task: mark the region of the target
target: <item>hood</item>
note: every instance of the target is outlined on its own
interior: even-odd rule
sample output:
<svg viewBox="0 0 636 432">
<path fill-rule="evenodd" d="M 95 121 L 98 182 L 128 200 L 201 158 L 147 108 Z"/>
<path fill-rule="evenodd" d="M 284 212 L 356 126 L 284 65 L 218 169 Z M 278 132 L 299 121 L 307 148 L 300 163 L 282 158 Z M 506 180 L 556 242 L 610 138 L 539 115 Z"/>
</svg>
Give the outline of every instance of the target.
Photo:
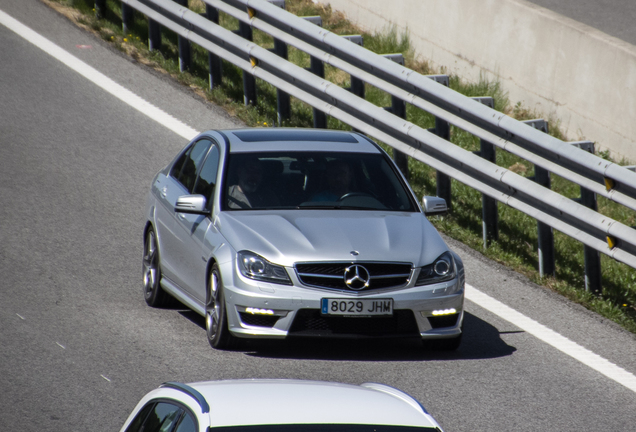
<svg viewBox="0 0 636 432">
<path fill-rule="evenodd" d="M 296 262 L 347 261 L 380 261 L 407 262 L 417 266 L 429 264 L 448 248 L 439 234 L 422 213 L 414 213 L 336 210 L 286 210 L 282 211 L 228 211 L 220 213 L 216 222 L 217 227 L 235 251 L 248 250 L 258 254 L 275 264 L 291 266 Z M 351 251 L 358 251 L 358 256 L 352 256 Z"/>
</svg>

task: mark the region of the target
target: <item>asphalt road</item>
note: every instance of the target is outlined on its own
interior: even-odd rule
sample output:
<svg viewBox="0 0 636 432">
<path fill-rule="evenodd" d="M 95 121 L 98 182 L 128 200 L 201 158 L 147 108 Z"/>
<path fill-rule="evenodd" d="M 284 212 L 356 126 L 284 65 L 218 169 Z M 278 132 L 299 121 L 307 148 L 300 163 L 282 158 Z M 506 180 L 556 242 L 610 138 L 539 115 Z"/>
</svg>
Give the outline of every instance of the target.
<svg viewBox="0 0 636 432">
<path fill-rule="evenodd" d="M 141 239 L 145 198 L 152 176 L 187 143 L 183 138 L 94 84 L 0 23 L 0 169 L 0 431 L 116 431 L 142 395 L 162 382 L 236 378 L 298 378 L 357 383 L 375 381 L 398 387 L 420 400 L 447 431 L 599 431 L 632 431 L 636 422 L 636 393 L 472 302 L 467 300 L 464 343 L 455 354 L 425 353 L 411 342 L 321 343 L 251 343 L 242 351 L 220 352 L 208 347 L 202 318 L 183 309 L 152 309 L 146 306 L 141 295 Z M 123 86 L 197 130 L 238 126 L 238 122 L 221 110 L 207 104 L 154 71 L 134 63 L 104 43 L 78 28 L 37 0 L 0 0 L 0 9 Z M 631 377 L 636 371 L 636 338 L 603 319 L 449 240 L 465 261 L 469 284 L 626 370 Z"/>
<path fill-rule="evenodd" d="M 632 0 L 525 0 L 597 29 L 612 36 L 634 45 L 636 45 L 636 27 L 633 20 L 636 19 L 636 2 Z"/>
</svg>

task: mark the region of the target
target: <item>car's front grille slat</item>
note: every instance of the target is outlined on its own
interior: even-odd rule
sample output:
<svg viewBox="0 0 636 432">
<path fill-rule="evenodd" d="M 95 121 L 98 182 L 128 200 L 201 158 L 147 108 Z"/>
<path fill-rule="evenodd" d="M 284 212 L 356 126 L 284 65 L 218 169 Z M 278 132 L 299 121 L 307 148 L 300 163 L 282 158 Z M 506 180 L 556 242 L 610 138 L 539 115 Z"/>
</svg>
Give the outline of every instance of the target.
<svg viewBox="0 0 636 432">
<path fill-rule="evenodd" d="M 373 280 L 374 279 L 379 279 L 398 278 L 408 278 L 410 275 L 410 273 L 406 273 L 408 274 L 399 274 L 381 275 L 373 276 L 369 277 Z"/>
<path fill-rule="evenodd" d="M 408 282 L 412 272 L 412 265 L 408 263 L 374 262 L 341 262 L 339 263 L 296 263 L 295 268 L 299 279 L 304 285 L 328 289 L 347 290 L 354 292 L 359 292 L 360 290 L 353 289 L 346 284 L 345 272 L 348 267 L 355 265 L 362 266 L 368 274 L 368 286 L 361 291 L 366 291 L 389 288 L 404 287 Z"/>
<path fill-rule="evenodd" d="M 316 274 L 310 273 L 299 273 L 300 278 L 301 277 L 310 277 L 327 278 L 338 279 L 342 279 L 343 276 L 341 275 Z"/>
</svg>

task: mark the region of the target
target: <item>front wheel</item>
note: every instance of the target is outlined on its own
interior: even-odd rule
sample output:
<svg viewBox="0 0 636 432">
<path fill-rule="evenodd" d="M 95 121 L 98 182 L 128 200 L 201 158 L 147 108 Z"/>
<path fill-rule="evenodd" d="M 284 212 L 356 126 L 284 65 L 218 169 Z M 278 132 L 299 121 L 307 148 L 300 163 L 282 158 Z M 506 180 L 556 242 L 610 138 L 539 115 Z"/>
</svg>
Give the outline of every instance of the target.
<svg viewBox="0 0 636 432">
<path fill-rule="evenodd" d="M 147 232 L 144 244 L 143 269 L 143 282 L 144 298 L 147 304 L 152 307 L 160 307 L 165 305 L 168 300 L 168 296 L 162 288 L 160 284 L 161 275 L 160 264 L 160 257 L 155 233 L 154 229 L 149 228 Z"/>
<path fill-rule="evenodd" d="M 228 326 L 227 316 L 222 283 L 219 269 L 217 264 L 214 264 L 211 270 L 208 283 L 205 320 L 207 337 L 209 344 L 216 349 L 229 349 L 237 346 L 237 339 L 231 335 Z"/>
</svg>

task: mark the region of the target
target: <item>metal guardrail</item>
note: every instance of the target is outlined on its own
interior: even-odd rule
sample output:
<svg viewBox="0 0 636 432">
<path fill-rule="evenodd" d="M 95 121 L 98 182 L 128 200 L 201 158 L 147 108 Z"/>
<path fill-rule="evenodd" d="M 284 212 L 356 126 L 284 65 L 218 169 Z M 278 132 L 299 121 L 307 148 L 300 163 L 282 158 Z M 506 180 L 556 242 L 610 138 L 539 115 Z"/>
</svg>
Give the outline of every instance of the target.
<svg viewBox="0 0 636 432">
<path fill-rule="evenodd" d="M 353 42 L 292 14 L 265 0 L 206 0 L 206 17 L 187 9 L 187 0 L 121 0 L 124 28 L 131 23 L 130 7 L 149 17 L 149 47 L 156 50 L 161 44 L 159 24 L 179 34 L 180 62 L 183 69 L 189 64 L 189 41 L 210 51 L 210 86 L 221 81 L 220 58 L 243 69 L 245 103 L 256 101 L 255 78 L 268 82 L 278 89 L 279 118 L 289 116 L 289 95 L 293 96 L 314 108 L 314 126 L 326 128 L 326 115 L 331 116 L 391 146 L 400 153 L 421 161 L 438 171 L 438 187 L 449 176 L 481 192 L 484 198 L 484 219 L 487 207 L 492 217 L 494 199 L 502 202 L 538 220 L 540 268 L 542 274 L 554 274 L 552 227 L 583 243 L 586 247 L 586 288 L 600 291 L 600 252 L 636 269 L 636 230 L 597 212 L 595 194 L 636 210 L 636 173 L 579 148 L 591 143 L 565 143 L 539 130 L 541 123 L 534 120 L 533 128 L 496 111 L 479 100 L 468 98 L 431 79 L 406 68 L 393 60 L 373 53 Z M 536 182 L 494 164 L 494 145 L 535 164 Z M 479 156 L 448 142 L 448 123 L 481 138 L 482 151 Z M 582 200 L 572 200 L 549 189 L 549 172 L 554 173 L 581 186 Z M 434 114 L 438 125 L 432 132 L 405 120 L 404 102 Z M 364 100 L 364 81 L 392 95 L 393 108 L 388 110 Z M 325 62 L 352 75 L 352 89 L 344 89 L 323 78 Z M 286 60 L 288 44 L 310 55 L 312 67 L 306 70 Z M 275 45 L 273 52 L 251 42 L 253 27 L 274 37 Z M 240 21 L 239 32 L 233 32 L 218 25 L 218 10 L 233 16 Z M 492 222 L 484 221 L 484 232 L 493 230 Z"/>
</svg>

